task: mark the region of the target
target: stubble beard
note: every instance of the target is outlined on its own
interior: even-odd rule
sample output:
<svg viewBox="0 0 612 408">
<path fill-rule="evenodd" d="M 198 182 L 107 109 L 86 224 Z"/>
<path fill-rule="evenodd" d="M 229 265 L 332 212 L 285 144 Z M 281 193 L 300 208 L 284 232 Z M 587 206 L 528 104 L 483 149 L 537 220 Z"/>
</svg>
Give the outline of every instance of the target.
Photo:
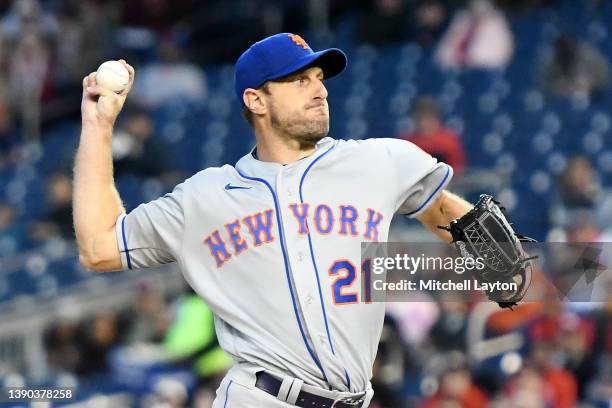
<svg viewBox="0 0 612 408">
<path fill-rule="evenodd" d="M 279 130 L 279 134 L 283 135 L 288 141 L 297 142 L 301 151 L 313 148 L 320 140 L 327 136 L 329 132 L 329 114 L 317 116 L 315 119 L 309 119 L 298 112 L 286 116 L 279 114 L 278 110 L 271 108 L 271 124 L 275 129 Z"/>
</svg>

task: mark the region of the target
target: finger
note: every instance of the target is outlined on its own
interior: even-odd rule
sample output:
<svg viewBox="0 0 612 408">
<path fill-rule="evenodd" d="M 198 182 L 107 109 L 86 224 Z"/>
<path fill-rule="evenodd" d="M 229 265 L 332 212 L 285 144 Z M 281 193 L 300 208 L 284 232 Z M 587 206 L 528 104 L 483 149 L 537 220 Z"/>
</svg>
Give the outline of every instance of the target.
<svg viewBox="0 0 612 408">
<path fill-rule="evenodd" d="M 124 60 L 120 59 L 121 60 L 117 60 L 128 70 L 129 75 L 129 79 L 128 84 L 124 90 L 120 92 L 119 91 L 119 95 L 125 96 L 128 94 L 132 87 L 134 81 L 135 75 L 135 69 Z"/>
<path fill-rule="evenodd" d="M 124 60 L 121 60 L 123 64 L 130 73 L 133 74 L 134 72 L 134 68 Z"/>
<path fill-rule="evenodd" d="M 114 92 L 103 87 L 95 85 L 91 86 L 91 85 L 86 88 L 86 92 L 91 96 L 115 96 L 118 95 Z"/>
<path fill-rule="evenodd" d="M 91 73 L 89 74 L 83 78 L 83 96 L 86 97 L 93 97 L 96 95 L 91 94 L 88 90 L 89 87 L 93 87 L 96 86 L 95 79 L 95 73 Z"/>
<path fill-rule="evenodd" d="M 88 75 L 88 81 L 87 86 L 90 87 L 95 86 L 97 85 L 96 78 L 96 72 L 93 72 Z"/>
<path fill-rule="evenodd" d="M 127 69 L 130 74 L 131 79 L 133 80 L 134 76 L 135 76 L 135 72 L 134 68 L 130 65 L 126 63 L 125 65 Z"/>
<path fill-rule="evenodd" d="M 95 86 L 95 73 L 92 72 L 84 77 L 83 80 L 83 86 L 84 90 L 89 86 Z M 93 75 L 93 79 L 92 81 L 92 77 Z"/>
<path fill-rule="evenodd" d="M 121 59 L 117 61 L 120 62 L 128 71 L 130 75 L 130 78 L 132 78 L 134 74 L 134 68 L 125 61 L 126 60 Z"/>
</svg>

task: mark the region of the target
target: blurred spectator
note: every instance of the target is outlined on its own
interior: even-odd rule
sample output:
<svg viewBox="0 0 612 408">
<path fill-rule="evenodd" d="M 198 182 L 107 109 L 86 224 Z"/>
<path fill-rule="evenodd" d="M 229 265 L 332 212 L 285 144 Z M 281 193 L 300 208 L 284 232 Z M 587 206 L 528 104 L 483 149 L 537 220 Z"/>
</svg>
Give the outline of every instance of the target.
<svg viewBox="0 0 612 408">
<path fill-rule="evenodd" d="M 407 366 L 411 361 L 408 351 L 401 338 L 397 324 L 393 318 L 387 316 L 384 322 L 377 354 L 373 367 L 372 384 L 374 392 L 374 397 L 372 403 L 372 408 L 391 408 L 401 406 L 401 391 Z"/>
<path fill-rule="evenodd" d="M 559 226 L 576 225 L 575 219 L 579 218 L 586 221 L 586 218 L 594 218 L 586 213 L 596 211 L 602 196 L 602 188 L 599 180 L 590 160 L 583 156 L 574 156 L 569 159 L 568 165 L 560 177 L 557 186 L 557 191 L 550 210 L 550 214 L 552 223 Z M 570 221 L 574 218 L 574 222 Z"/>
<path fill-rule="evenodd" d="M 23 248 L 26 241 L 26 235 L 21 224 L 17 222 L 17 209 L 12 205 L 6 202 L 0 201 L 0 257 L 11 255 Z"/>
<path fill-rule="evenodd" d="M 424 401 L 419 407 L 424 408 L 455 407 L 468 408 L 483 408 L 488 406 L 488 398 L 485 393 L 476 386 L 472 381 L 471 374 L 466 364 L 465 357 L 459 353 L 454 352 L 447 354 L 447 367 L 441 376 L 438 389 L 436 393 Z"/>
<path fill-rule="evenodd" d="M 542 302 L 542 306 L 536 319 L 528 329 L 528 334 L 531 341 L 543 343 L 548 342 L 552 344 L 556 339 L 560 330 L 561 325 L 560 320 L 561 313 L 563 309 L 563 304 L 558 301 L 551 301 L 547 302 Z"/>
<path fill-rule="evenodd" d="M 56 18 L 50 13 L 45 12 L 38 0 L 15 0 L 9 12 L 0 21 L 0 31 L 5 40 L 11 42 L 15 42 L 26 33 L 33 30 L 39 33 L 44 40 L 53 40 L 57 34 L 59 30 L 58 24 Z"/>
<path fill-rule="evenodd" d="M 429 332 L 432 327 L 440 317 L 440 309 L 438 305 L 431 296 L 421 293 L 409 302 L 391 302 L 387 304 L 386 311 L 388 317 L 392 318 L 396 324 L 398 333 L 404 344 L 419 347 L 422 343 L 428 339 Z"/>
<path fill-rule="evenodd" d="M 41 99 L 48 74 L 50 58 L 50 51 L 37 29 L 35 26 L 22 32 L 16 44 L 9 63 L 9 84 L 11 103 L 21 121 L 23 139 L 30 141 L 39 140 L 41 117 Z"/>
<path fill-rule="evenodd" d="M 80 115 L 80 102 L 82 94 L 82 80 L 85 75 L 96 70 L 108 52 L 110 42 L 108 40 L 109 34 L 110 16 L 102 2 L 73 0 L 64 0 L 59 4 L 56 12 L 59 28 L 53 54 L 52 81 L 53 91 L 46 94 L 43 100 L 42 115 L 43 124 L 47 124 L 58 119 L 63 119 Z"/>
<path fill-rule="evenodd" d="M 469 68 L 492 69 L 502 69 L 508 64 L 512 56 L 514 47 L 512 33 L 504 15 L 488 0 L 472 0 L 467 8 L 458 12 L 453 18 L 448 29 L 442 38 L 436 53 L 436 59 L 443 68 Z"/>
<path fill-rule="evenodd" d="M 568 34 L 562 34 L 555 42 L 552 50 L 542 57 L 543 61 L 540 63 L 541 75 L 541 81 L 545 90 L 551 93 L 563 96 L 570 96 L 576 94 L 585 94 L 589 95 L 603 91 L 608 88 L 610 77 L 610 66 L 605 57 L 596 49 L 592 46 L 575 38 Z"/>
<path fill-rule="evenodd" d="M 576 211 L 572 213 L 572 219 L 566 229 L 566 241 L 570 243 L 582 243 L 599 242 L 601 237 L 601 230 L 597 224 L 593 214 L 589 212 Z"/>
<path fill-rule="evenodd" d="M 523 328 L 539 316 L 543 307 L 542 302 L 526 302 L 518 305 L 512 309 L 502 309 L 492 314 L 487 323 L 487 327 L 494 333 L 506 333 L 513 330 L 519 330 Z M 537 289 L 535 293 L 539 293 L 538 291 L 541 286 L 547 283 L 541 270 L 535 269 L 533 276 L 530 291 Z"/>
<path fill-rule="evenodd" d="M 182 408 L 187 406 L 188 395 L 187 390 L 184 384 L 177 380 L 172 378 L 161 378 L 154 386 L 153 394 L 145 399 L 142 407 L 151 408 Z"/>
<path fill-rule="evenodd" d="M 131 324 L 127 330 L 125 337 L 127 343 L 146 342 L 150 342 L 159 343 L 163 340 L 164 334 L 169 324 L 165 302 L 161 294 L 154 288 L 144 283 L 139 287 L 134 310 L 130 311 L 129 317 Z"/>
<path fill-rule="evenodd" d="M 15 223 L 17 212 L 15 207 L 5 202 L 0 202 L 0 233 L 6 233 L 10 232 L 15 225 Z"/>
<path fill-rule="evenodd" d="M 108 370 L 107 361 L 108 354 L 111 350 L 119 341 L 118 332 L 118 323 L 115 315 L 110 312 L 101 312 L 96 315 L 92 321 L 86 323 L 82 330 L 82 340 L 80 344 L 83 356 L 78 367 L 76 369 L 76 373 L 86 377 L 103 373 Z"/>
<path fill-rule="evenodd" d="M 139 109 L 127 110 L 124 118 L 116 131 L 112 141 L 113 145 L 114 171 L 117 178 L 127 174 L 143 177 L 158 177 L 163 178 L 168 175 L 168 165 L 164 143 L 156 136 L 153 121 L 146 110 Z"/>
<path fill-rule="evenodd" d="M 274 2 L 272 6 L 266 5 L 270 1 L 259 1 L 239 0 L 229 8 L 225 0 L 210 0 L 205 2 L 199 2 L 190 17 L 191 29 L 189 33 L 189 50 L 192 60 L 199 64 L 205 64 L 234 63 L 243 51 L 255 42 L 260 40 L 266 36 L 266 15 L 271 15 L 269 7 L 280 7 L 284 3 L 292 3 L 283 1 Z M 287 31 L 299 32 L 299 26 L 295 25 Z M 307 13 L 292 13 L 298 16 L 302 16 Z"/>
<path fill-rule="evenodd" d="M 456 175 L 461 174 L 466 166 L 466 160 L 464 148 L 460 137 L 452 130 L 443 125 L 437 103 L 433 98 L 426 96 L 419 98 L 415 103 L 412 115 L 415 126 L 415 134 L 399 136 L 402 138 L 410 141 L 438 159 L 452 166 Z"/>
<path fill-rule="evenodd" d="M 82 362 L 82 352 L 79 347 L 77 336 L 78 336 L 78 328 L 76 324 L 68 320 L 66 321 L 60 321 L 50 327 L 46 332 L 44 336 L 44 342 L 47 353 L 47 361 L 53 373 L 58 374 L 63 372 L 74 373 Z"/>
<path fill-rule="evenodd" d="M 612 301 L 608 300 L 604 306 L 593 315 L 596 326 L 595 340 L 592 348 L 593 364 L 595 364 L 595 369 L 590 373 L 591 381 L 585 385 L 585 389 L 581 389 L 581 393 L 585 394 L 591 402 L 599 402 L 602 407 L 612 401 Z M 579 378 L 580 385 L 585 383 Z"/>
<path fill-rule="evenodd" d="M 152 30 L 161 35 L 166 35 L 170 33 L 177 22 L 189 15 L 191 1 L 187 0 L 127 0 L 121 2 L 123 7 L 121 18 L 121 23 L 126 26 L 147 28 Z"/>
<path fill-rule="evenodd" d="M 228 7 L 226 1 L 220 0 L 209 0 L 205 2 L 192 2 L 186 0 L 193 5 L 189 14 L 188 51 L 191 60 L 201 65 L 206 64 L 234 63 L 241 53 L 253 43 L 278 32 L 292 32 L 300 34 L 309 22 L 323 31 L 314 30 L 315 34 L 324 35 L 326 27 L 330 4 L 327 0 L 321 1 L 298 2 L 283 0 L 238 0 L 232 3 L 232 7 Z"/>
<path fill-rule="evenodd" d="M 497 408 L 512 408 L 516 407 L 529 408 L 541 408 L 548 407 L 544 392 L 544 381 L 542 377 L 537 371 L 530 367 L 523 367 L 508 383 L 502 395 L 494 401 L 493 406 Z"/>
<path fill-rule="evenodd" d="M 7 99 L 2 95 L 0 90 L 0 172 L 10 165 L 10 154 L 12 149 L 19 139 L 17 131 L 12 125 L 9 104 Z M 2 81 L 0 78 L 0 87 L 4 86 Z"/>
<path fill-rule="evenodd" d="M 221 378 L 234 361 L 220 348 L 217 340 L 214 325 L 214 315 L 200 297 L 188 287 L 185 294 L 178 299 L 176 309 L 176 318 L 169 327 L 162 345 L 167 352 L 177 361 L 191 365 L 201 385 L 210 386 L 213 390 L 220 382 Z"/>
<path fill-rule="evenodd" d="M 158 55 L 159 60 L 140 68 L 136 77 L 132 97 L 140 103 L 149 108 L 157 107 L 174 99 L 191 102 L 203 101 L 206 97 L 207 91 L 206 78 L 203 71 L 195 65 L 184 60 L 183 52 L 177 45 L 170 41 L 163 41 L 159 47 Z"/>
<path fill-rule="evenodd" d="M 59 84 L 61 90 L 63 84 L 70 84 L 76 81 L 80 86 L 83 76 L 90 71 L 83 70 L 84 54 L 85 48 L 92 48 L 91 44 L 85 47 L 84 27 L 81 22 L 79 4 L 74 2 L 67 1 L 62 3 L 61 7 L 58 12 L 58 21 L 60 29 L 58 36 L 55 66 L 55 79 Z"/>
<path fill-rule="evenodd" d="M 8 165 L 8 158 L 10 151 L 19 138 L 15 129 L 11 112 L 11 96 L 9 90 L 7 74 L 5 69 L 6 59 L 3 40 L 0 33 L 0 172 Z"/>
<path fill-rule="evenodd" d="M 373 0 L 368 2 L 360 9 L 359 26 L 358 30 L 361 41 L 376 45 L 382 45 L 391 42 L 415 41 L 425 47 L 432 45 L 439 38 L 448 19 L 447 3 L 439 0 Z"/>
<path fill-rule="evenodd" d="M 524 12 L 529 11 L 536 8 L 541 8 L 547 6 L 549 6 L 557 0 L 496 0 L 496 4 L 506 10 L 513 12 Z"/>
<path fill-rule="evenodd" d="M 579 397 L 584 397 L 586 385 L 596 373 L 598 358 L 604 350 L 604 346 L 606 333 L 602 333 L 599 337 L 594 322 L 590 319 L 584 318 L 572 313 L 566 313 L 562 323 L 562 329 L 559 335 L 559 342 L 564 362 L 564 367 L 572 373 L 577 381 Z"/>
<path fill-rule="evenodd" d="M 410 18 L 408 5 L 406 0 L 374 0 L 361 11 L 358 31 L 362 42 L 370 43 L 375 45 L 379 45 L 391 42 L 396 42 L 408 40 Z"/>
<path fill-rule="evenodd" d="M 414 5 L 410 7 L 412 14 L 412 20 L 411 24 L 413 33 L 411 38 L 418 42 L 421 46 L 426 47 L 433 45 L 442 34 L 443 30 L 448 19 L 448 7 L 447 3 L 439 0 L 417 0 Z"/>
<path fill-rule="evenodd" d="M 452 302 L 442 301 L 440 304 L 440 311 L 438 320 L 431 329 L 430 334 L 430 338 L 434 346 L 441 351 L 462 350 L 466 350 L 467 323 L 469 310 L 466 302 L 460 302 L 456 301 Z"/>
<path fill-rule="evenodd" d="M 43 240 L 55 237 L 60 237 L 66 239 L 74 239 L 72 215 L 72 183 L 69 175 L 59 170 L 48 178 L 48 196 L 47 200 L 50 206 L 49 212 L 42 220 L 33 222 L 30 229 L 30 234 L 33 239 L 38 240 Z"/>
<path fill-rule="evenodd" d="M 586 392 L 587 392 L 588 399 L 587 400 L 597 404 L 596 406 L 606 407 L 612 399 L 612 354 L 609 352 L 601 357 L 599 363 L 599 369 L 595 379 L 590 383 Z"/>
<path fill-rule="evenodd" d="M 539 341 L 535 341 L 531 346 L 529 362 L 540 376 L 542 380 L 540 395 L 544 397 L 547 406 L 554 408 L 572 408 L 576 406 L 578 392 L 576 380 L 572 374 L 557 364 L 555 358 L 558 350 L 549 342 Z"/>
<path fill-rule="evenodd" d="M 595 173 L 590 160 L 583 156 L 573 156 L 570 160 L 560 180 L 559 191 L 561 204 L 566 208 L 571 209 L 583 208 L 584 209 L 591 209 L 597 204 L 599 196 L 601 192 L 601 187 Z"/>
</svg>

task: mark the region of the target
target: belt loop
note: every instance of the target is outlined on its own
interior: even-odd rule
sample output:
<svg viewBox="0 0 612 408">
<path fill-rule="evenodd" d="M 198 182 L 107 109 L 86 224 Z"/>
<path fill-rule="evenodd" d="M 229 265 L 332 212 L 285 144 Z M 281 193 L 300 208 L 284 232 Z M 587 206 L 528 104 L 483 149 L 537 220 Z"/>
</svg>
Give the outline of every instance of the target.
<svg viewBox="0 0 612 408">
<path fill-rule="evenodd" d="M 278 393 L 277 398 L 282 401 L 286 401 L 290 390 L 293 383 L 294 379 L 290 377 L 285 377 L 282 382 Z"/>
<path fill-rule="evenodd" d="M 295 405 L 296 402 L 304 381 L 303 381 L 299 379 L 295 379 L 291 386 L 289 393 L 287 397 L 286 402 L 291 405 Z"/>
</svg>

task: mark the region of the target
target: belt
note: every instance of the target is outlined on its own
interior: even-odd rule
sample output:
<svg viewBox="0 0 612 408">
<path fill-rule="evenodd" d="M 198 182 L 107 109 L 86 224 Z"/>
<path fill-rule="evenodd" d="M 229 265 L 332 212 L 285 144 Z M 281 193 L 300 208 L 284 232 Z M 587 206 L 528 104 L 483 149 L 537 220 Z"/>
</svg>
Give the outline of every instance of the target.
<svg viewBox="0 0 612 408">
<path fill-rule="evenodd" d="M 304 391 L 300 389 L 293 405 L 306 408 L 356 408 L 361 407 L 365 400 L 365 394 L 360 396 L 352 397 L 345 397 L 337 399 L 328 398 Z M 287 399 L 287 395 L 291 394 L 291 388 L 293 388 L 293 384 L 285 390 L 281 396 L 281 387 L 284 382 L 265 372 L 261 371 L 256 373 L 256 381 L 255 386 L 260 389 L 272 395 L 280 400 L 291 404 L 292 402 Z"/>
</svg>

